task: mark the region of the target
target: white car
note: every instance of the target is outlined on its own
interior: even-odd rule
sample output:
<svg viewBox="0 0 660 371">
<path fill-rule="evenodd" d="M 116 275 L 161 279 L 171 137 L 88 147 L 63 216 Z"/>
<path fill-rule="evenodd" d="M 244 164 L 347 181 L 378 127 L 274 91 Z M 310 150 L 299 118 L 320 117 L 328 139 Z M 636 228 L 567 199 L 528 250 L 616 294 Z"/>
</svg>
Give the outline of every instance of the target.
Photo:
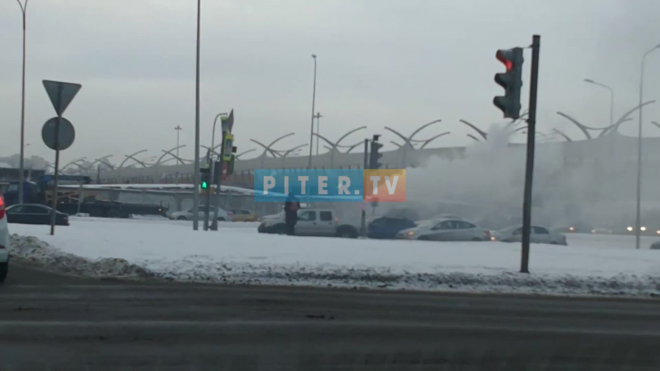
<svg viewBox="0 0 660 371">
<path fill-rule="evenodd" d="M 10 256 L 9 254 L 10 244 L 10 237 L 9 233 L 6 213 L 5 208 L 4 199 L 0 196 L 0 283 L 4 282 L 7 276 L 8 272 L 8 268 Z"/>
<path fill-rule="evenodd" d="M 542 226 L 530 226 L 530 242 L 544 244 L 567 245 L 567 240 L 565 235 L 555 232 L 543 227 Z M 518 225 L 512 226 L 493 233 L 491 239 L 492 241 L 511 242 L 522 242 L 522 227 Z"/>
<path fill-rule="evenodd" d="M 490 231 L 466 221 L 457 219 L 431 219 L 418 222 L 416 227 L 405 229 L 396 234 L 396 239 L 444 241 L 491 241 Z"/>
<path fill-rule="evenodd" d="M 169 219 L 174 220 L 193 220 L 193 208 L 188 209 L 190 210 L 185 211 L 173 212 L 169 214 Z M 221 208 L 218 208 L 218 221 L 231 221 L 233 217 L 233 213 L 226 211 Z M 205 205 L 199 205 L 198 214 L 198 220 L 204 220 L 205 212 Z M 210 206 L 209 208 L 210 216 L 211 220 L 215 212 L 215 206 Z"/>
</svg>

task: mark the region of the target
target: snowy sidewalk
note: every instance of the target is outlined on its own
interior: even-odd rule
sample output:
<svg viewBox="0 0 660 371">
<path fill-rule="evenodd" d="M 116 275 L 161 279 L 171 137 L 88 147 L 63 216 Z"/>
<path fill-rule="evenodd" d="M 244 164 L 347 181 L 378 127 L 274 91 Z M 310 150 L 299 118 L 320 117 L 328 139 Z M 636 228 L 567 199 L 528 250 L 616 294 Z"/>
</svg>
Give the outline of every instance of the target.
<svg viewBox="0 0 660 371">
<path fill-rule="evenodd" d="M 71 227 L 58 227 L 55 236 L 50 236 L 48 226 L 10 225 L 11 232 L 23 236 L 33 236 L 47 243 L 37 247 L 23 238 L 13 253 L 19 256 L 29 254 L 33 259 L 53 261 L 52 255 L 68 253 L 92 262 L 105 258 L 125 259 L 131 266 L 143 268 L 160 277 L 184 281 L 356 287 L 495 292 L 625 295 L 638 296 L 660 295 L 660 251 L 629 249 L 627 237 L 569 236 L 569 246 L 531 245 L 530 275 L 518 274 L 520 258 L 520 245 L 495 242 L 460 242 L 448 243 L 415 241 L 357 240 L 315 237 L 295 237 L 257 234 L 255 223 L 221 223 L 219 232 L 192 231 L 190 223 L 161 220 L 118 220 L 87 218 L 73 218 Z"/>
</svg>

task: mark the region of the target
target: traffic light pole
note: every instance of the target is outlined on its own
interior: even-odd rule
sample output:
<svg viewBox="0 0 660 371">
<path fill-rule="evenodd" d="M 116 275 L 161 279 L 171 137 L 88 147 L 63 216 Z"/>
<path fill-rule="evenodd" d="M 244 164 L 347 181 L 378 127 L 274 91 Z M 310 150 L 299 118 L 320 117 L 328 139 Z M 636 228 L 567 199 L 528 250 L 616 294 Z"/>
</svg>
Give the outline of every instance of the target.
<svg viewBox="0 0 660 371">
<path fill-rule="evenodd" d="M 524 189 L 523 212 L 522 248 L 520 273 L 529 273 L 529 257 L 531 221 L 532 191 L 534 163 L 535 141 L 535 132 L 537 104 L 538 73 L 539 69 L 540 39 L 540 35 L 534 35 L 532 46 L 532 60 L 528 118 L 526 167 Z"/>
<path fill-rule="evenodd" d="M 211 188 L 209 184 L 206 189 L 205 199 L 204 214 L 204 229 L 206 232 L 209 228 L 209 216 L 210 212 L 211 192 Z M 207 157 L 207 163 L 209 167 L 208 172 L 209 170 L 209 183 L 213 181 L 213 167 L 214 163 L 213 158 L 213 149 L 211 148 L 208 156 Z"/>
<path fill-rule="evenodd" d="M 220 174 L 217 175 L 216 190 L 215 192 L 214 203 L 215 208 L 214 213 L 211 229 L 215 231 L 218 229 L 218 213 L 220 205 L 220 194 L 224 165 L 225 144 L 226 140 L 226 132 L 223 131 L 221 139 L 220 162 Z M 211 181 L 215 180 L 212 176 Z"/>
<path fill-rule="evenodd" d="M 368 168 L 369 160 L 369 140 L 365 138 L 364 143 L 364 159 L 363 170 L 366 170 Z M 363 209 L 361 213 L 361 227 L 360 231 L 362 236 L 365 237 L 367 236 L 366 217 L 366 211 L 363 207 Z"/>
</svg>

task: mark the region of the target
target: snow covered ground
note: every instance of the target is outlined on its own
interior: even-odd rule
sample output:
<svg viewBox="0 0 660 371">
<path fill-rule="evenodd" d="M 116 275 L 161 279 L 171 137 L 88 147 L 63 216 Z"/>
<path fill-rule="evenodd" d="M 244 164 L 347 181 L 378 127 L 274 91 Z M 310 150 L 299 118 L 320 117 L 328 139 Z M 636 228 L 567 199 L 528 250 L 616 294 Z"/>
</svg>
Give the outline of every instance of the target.
<svg viewBox="0 0 660 371">
<path fill-rule="evenodd" d="M 173 280 L 230 283 L 299 285 L 491 292 L 618 295 L 641 296 L 660 295 L 660 251 L 647 250 L 654 238 L 643 238 L 643 250 L 633 249 L 634 238 L 627 236 L 568 235 L 569 246 L 532 245 L 529 275 L 519 274 L 520 245 L 495 242 L 457 242 L 449 243 L 414 241 L 355 240 L 319 237 L 296 237 L 257 234 L 256 223 L 220 223 L 218 232 L 191 231 L 191 222 L 141 219 L 126 220 L 73 217 L 69 227 L 57 227 L 56 236 L 50 236 L 48 226 L 10 225 L 11 232 L 21 236 L 14 238 L 13 254 L 45 263 L 53 267 L 66 266 L 65 270 L 85 274 L 129 277 L 154 276 Z"/>
</svg>

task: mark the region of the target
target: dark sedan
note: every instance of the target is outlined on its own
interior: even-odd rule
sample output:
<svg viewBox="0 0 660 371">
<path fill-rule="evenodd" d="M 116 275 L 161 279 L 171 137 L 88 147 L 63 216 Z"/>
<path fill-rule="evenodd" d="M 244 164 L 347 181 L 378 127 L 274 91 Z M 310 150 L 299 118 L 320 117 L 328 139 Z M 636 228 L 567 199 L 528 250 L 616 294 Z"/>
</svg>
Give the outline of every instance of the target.
<svg viewBox="0 0 660 371">
<path fill-rule="evenodd" d="M 25 224 L 50 225 L 51 222 L 52 208 L 44 205 L 36 204 L 19 204 L 10 206 L 6 210 L 9 223 Z M 69 225 L 69 216 L 58 211 L 56 214 L 56 225 L 67 226 Z"/>
<path fill-rule="evenodd" d="M 407 218 L 385 217 L 382 217 L 375 219 L 369 224 L 368 231 L 368 237 L 371 239 L 395 239 L 398 232 L 405 229 L 412 228 L 416 226 L 415 222 Z"/>
</svg>

